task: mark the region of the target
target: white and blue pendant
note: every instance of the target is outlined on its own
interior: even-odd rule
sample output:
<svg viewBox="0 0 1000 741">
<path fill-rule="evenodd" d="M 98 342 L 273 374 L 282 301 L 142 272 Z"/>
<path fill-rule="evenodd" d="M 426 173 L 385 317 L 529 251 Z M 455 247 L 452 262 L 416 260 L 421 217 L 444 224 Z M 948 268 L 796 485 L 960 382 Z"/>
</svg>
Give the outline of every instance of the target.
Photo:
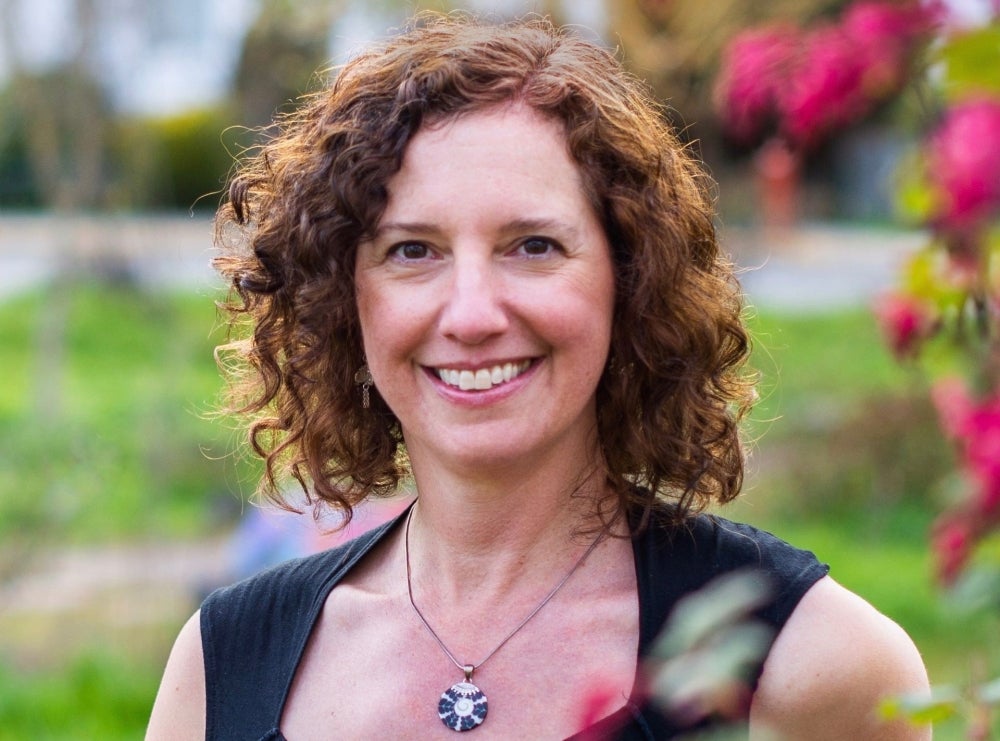
<svg viewBox="0 0 1000 741">
<path fill-rule="evenodd" d="M 487 716 L 488 708 L 487 698 L 480 688 L 471 682 L 471 667 L 465 667 L 466 681 L 454 684 L 441 695 L 438 708 L 439 716 L 443 724 L 453 731 L 462 732 L 471 730 L 482 724 Z"/>
</svg>

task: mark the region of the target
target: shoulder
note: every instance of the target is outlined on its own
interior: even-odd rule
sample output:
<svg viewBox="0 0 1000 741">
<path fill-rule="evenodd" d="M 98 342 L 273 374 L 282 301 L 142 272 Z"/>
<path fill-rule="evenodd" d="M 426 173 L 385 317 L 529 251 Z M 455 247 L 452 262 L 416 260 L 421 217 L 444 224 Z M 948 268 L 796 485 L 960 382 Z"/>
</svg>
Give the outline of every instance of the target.
<svg viewBox="0 0 1000 741">
<path fill-rule="evenodd" d="M 271 722 L 270 711 L 283 693 L 285 675 L 290 676 L 326 593 L 385 535 L 387 525 L 329 551 L 280 564 L 237 583 L 213 591 L 180 632 L 168 660 L 148 728 L 147 739 L 183 739 L 206 738 L 206 729 L 228 739 L 227 729 L 250 727 Z"/>
<path fill-rule="evenodd" d="M 187 622 L 179 634 L 171 651 L 153 707 L 146 735 L 147 741 L 161 741 L 187 739 L 203 739 L 205 735 L 205 679 L 200 627 L 200 615 L 196 612 Z"/>
<path fill-rule="evenodd" d="M 666 514 L 650 521 L 650 527 L 638 539 L 636 545 L 640 566 L 640 589 L 643 585 L 645 571 L 653 576 L 650 585 L 656 592 L 673 591 L 665 597 L 672 601 L 699 589 L 718 576 L 735 571 L 747 571 L 755 573 L 774 597 L 760 615 L 777 629 L 781 628 L 805 593 L 828 573 L 828 567 L 819 561 L 812 552 L 800 549 L 765 531 L 717 516 L 701 514 L 689 517 L 680 524 L 670 522 L 670 510 L 662 510 Z"/>
<path fill-rule="evenodd" d="M 202 611 L 212 619 L 219 610 L 231 611 L 246 608 L 258 610 L 275 607 L 290 599 L 295 600 L 303 598 L 305 589 L 337 570 L 349 552 L 348 544 L 331 550 L 285 561 L 234 583 L 218 588 L 209 594 L 202 606 Z"/>
<path fill-rule="evenodd" d="M 216 590 L 208 596 L 202 606 L 202 630 L 210 632 L 217 621 L 254 620 L 267 616 L 279 621 L 284 617 L 297 617 L 309 612 L 344 575 L 352 569 L 372 547 L 380 541 L 393 523 L 389 522 L 331 550 L 283 562 L 236 583 Z"/>
<path fill-rule="evenodd" d="M 876 707 L 888 694 L 928 692 L 928 678 L 916 647 L 901 628 L 862 599 L 828 577 L 817 582 L 800 601 L 769 652 L 752 705 L 751 724 L 754 730 L 766 729 L 780 738 L 840 739 L 849 738 L 880 739 L 888 741 L 930 738 L 930 728 L 880 722 Z"/>
<path fill-rule="evenodd" d="M 653 511 L 645 537 L 650 542 L 652 549 L 673 558 L 689 554 L 703 562 L 707 568 L 721 572 L 744 567 L 771 569 L 790 561 L 804 564 L 817 562 L 813 553 L 797 548 L 771 533 L 748 524 L 737 522 L 712 514 L 701 513 L 687 516 L 679 524 L 668 505 Z"/>
<path fill-rule="evenodd" d="M 202 602 L 200 627 L 206 673 L 211 681 L 208 688 L 210 708 L 215 699 L 228 696 L 242 697 L 261 681 L 262 666 L 272 675 L 294 664 L 329 593 L 381 539 L 385 531 L 380 528 L 334 549 L 285 562 L 234 584 L 215 590 Z"/>
</svg>

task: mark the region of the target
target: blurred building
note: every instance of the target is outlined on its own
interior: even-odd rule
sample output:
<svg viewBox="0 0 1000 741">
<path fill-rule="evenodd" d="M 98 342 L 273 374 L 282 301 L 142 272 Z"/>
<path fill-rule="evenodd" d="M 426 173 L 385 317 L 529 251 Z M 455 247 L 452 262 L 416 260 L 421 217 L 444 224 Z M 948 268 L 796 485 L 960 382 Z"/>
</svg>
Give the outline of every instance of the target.
<svg viewBox="0 0 1000 741">
<path fill-rule="evenodd" d="M 63 64 L 78 54 L 81 44 L 91 46 L 88 56 L 119 110 L 149 113 L 171 112 L 220 99 L 230 87 L 244 36 L 263 5 L 272 0 L 7 0 L 0 8 L 0 82 L 12 69 L 20 67 L 35 71 Z M 562 20 L 592 31 L 595 36 L 608 37 L 607 22 L 623 0 L 464 0 L 429 2 L 390 0 L 300 0 L 287 7 L 322 4 L 339 19 L 330 27 L 330 57 L 336 59 L 397 24 L 415 7 L 462 7 L 479 12 L 508 16 L 531 11 L 556 13 Z M 991 0 L 946 0 L 958 16 L 971 24 L 985 20 L 991 13 Z"/>
<path fill-rule="evenodd" d="M 198 106 L 221 96 L 230 83 L 242 39 L 261 0 L 9 0 L 0 7 L 0 19 L 4 32 L 0 37 L 0 74 L 7 75 L 15 69 L 39 73 L 70 64 L 85 63 L 118 109 L 125 111 L 156 113 Z"/>
<path fill-rule="evenodd" d="M 17 68 L 37 73 L 84 59 L 119 111 L 140 113 L 168 113 L 208 104 L 225 96 L 232 84 L 244 37 L 267 0 L 9 0 L 0 7 L 0 81 Z M 469 0 L 465 2 L 422 3 L 362 0 L 303 0 L 292 6 L 298 14 L 305 5 L 323 5 L 327 16 L 334 19 L 329 31 L 329 58 L 342 58 L 360 45 L 399 25 L 414 6 L 453 6 L 504 16 L 557 9 L 563 20 L 594 30 L 595 36 L 603 31 L 604 0 Z"/>
</svg>

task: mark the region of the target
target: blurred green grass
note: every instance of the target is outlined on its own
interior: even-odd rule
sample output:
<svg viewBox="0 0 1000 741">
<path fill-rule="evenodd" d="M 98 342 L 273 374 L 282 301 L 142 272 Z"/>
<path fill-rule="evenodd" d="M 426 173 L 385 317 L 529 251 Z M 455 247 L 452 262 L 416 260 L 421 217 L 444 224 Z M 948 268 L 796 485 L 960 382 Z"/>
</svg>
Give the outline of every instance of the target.
<svg viewBox="0 0 1000 741">
<path fill-rule="evenodd" d="M 146 292 L 128 284 L 90 282 L 61 284 L 46 293 L 36 292 L 6 301 L 0 307 L 0 367 L 4 367 L 4 383 L 0 385 L 0 540 L 40 539 L 45 542 L 85 543 L 117 538 L 185 536 L 208 532 L 216 522 L 212 512 L 234 486 L 233 468 L 217 461 L 233 447 L 230 432 L 205 417 L 213 408 L 220 386 L 211 351 L 219 337 L 212 298 Z"/>
<path fill-rule="evenodd" d="M 12 573 L 23 550 L 127 540 L 194 539 L 215 535 L 236 521 L 242 491 L 252 489 L 251 473 L 223 457 L 233 448 L 233 433 L 219 420 L 206 419 L 221 387 L 211 348 L 221 340 L 212 296 L 146 292 L 126 283 L 67 283 L 0 303 L 0 487 L 0 579 Z M 831 564 L 833 576 L 902 624 L 922 649 L 934 682 L 965 682 L 980 668 L 1000 674 L 995 615 L 962 615 L 945 604 L 933 582 L 926 533 L 939 506 L 937 482 L 947 473 L 951 457 L 938 434 L 919 373 L 899 367 L 883 348 L 870 315 L 864 309 L 802 316 L 762 311 L 751 319 L 763 397 L 749 425 L 755 443 L 746 495 L 724 514 L 767 528 Z M 142 649 L 98 639 L 81 654 L 57 655 L 25 665 L 16 661 L 16 647 L 0 645 L 0 738 L 72 739 L 140 737 L 169 645 L 183 618 L 170 614 Z M 961 738 L 958 725 L 938 728 L 937 738 Z"/>
<path fill-rule="evenodd" d="M 159 674 L 150 665 L 138 663 L 120 655 L 113 655 L 106 651 L 94 650 L 77 657 L 60 671 L 43 673 L 28 676 L 0 665 L 0 741 L 48 740 L 71 741 L 122 741 L 142 738 L 148 721 L 152 698 L 158 686 Z"/>
</svg>

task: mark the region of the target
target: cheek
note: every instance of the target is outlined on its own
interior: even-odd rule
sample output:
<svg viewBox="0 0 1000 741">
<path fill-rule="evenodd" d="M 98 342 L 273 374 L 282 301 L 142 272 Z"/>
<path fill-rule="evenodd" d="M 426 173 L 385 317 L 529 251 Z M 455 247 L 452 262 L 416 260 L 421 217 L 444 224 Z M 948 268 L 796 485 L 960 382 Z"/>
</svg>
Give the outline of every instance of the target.
<svg viewBox="0 0 1000 741">
<path fill-rule="evenodd" d="M 589 293 L 589 300 L 586 304 L 587 310 L 583 328 L 589 356 L 593 359 L 591 366 L 591 373 L 596 374 L 593 380 L 596 381 L 604 371 L 610 349 L 613 325 L 615 296 L 613 279 L 610 274 L 603 275 L 595 289 Z"/>
<path fill-rule="evenodd" d="M 371 343 L 370 338 L 374 329 L 373 320 L 377 313 L 373 296 L 364 281 L 358 281 L 356 285 L 356 301 L 359 325 L 361 330 L 362 340 L 365 346 L 366 354 Z"/>
<path fill-rule="evenodd" d="M 609 349 L 612 329 L 613 302 L 603 294 L 590 292 L 573 294 L 571 298 L 564 294 L 559 297 L 553 295 L 541 310 L 539 315 L 547 317 L 545 332 L 551 344 L 574 357 L 574 362 L 578 364 L 580 372 L 592 375 L 595 368 L 602 369 Z"/>
<path fill-rule="evenodd" d="M 385 290 L 372 281 L 359 280 L 357 286 L 357 306 L 363 344 L 367 359 L 374 372 L 376 367 L 382 365 L 382 358 L 393 343 L 393 327 L 399 327 L 394 317 L 394 308 Z"/>
<path fill-rule="evenodd" d="M 395 357 L 412 349 L 420 340 L 426 321 L 419 301 L 414 300 L 410 292 L 400 290 L 399 286 L 388 285 L 363 280 L 358 282 L 357 291 L 358 313 L 365 352 L 374 373 L 377 366 L 383 367 Z"/>
<path fill-rule="evenodd" d="M 553 292 L 553 314 L 563 318 L 569 331 L 580 333 L 583 344 L 591 345 L 609 342 L 614 310 L 614 301 L 615 297 L 613 276 L 610 269 L 602 269 L 579 277 L 560 294 L 565 298 L 560 309 L 557 292 Z"/>
</svg>

